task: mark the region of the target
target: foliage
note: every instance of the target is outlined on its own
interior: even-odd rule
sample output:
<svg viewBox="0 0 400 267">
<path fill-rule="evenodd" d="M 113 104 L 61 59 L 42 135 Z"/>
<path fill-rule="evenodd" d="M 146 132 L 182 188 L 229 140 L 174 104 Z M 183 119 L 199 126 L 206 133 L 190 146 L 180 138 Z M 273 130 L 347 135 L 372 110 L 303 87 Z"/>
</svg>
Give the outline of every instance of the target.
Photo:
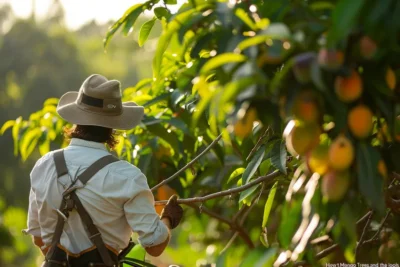
<svg viewBox="0 0 400 267">
<path fill-rule="evenodd" d="M 142 11 L 154 10 L 154 16 L 140 28 L 139 44 L 143 45 L 156 19 L 164 26 L 153 59 L 153 77 L 123 90 L 123 100 L 136 102 L 145 107 L 145 118 L 140 126 L 120 134 L 117 154 L 138 166 L 147 175 L 150 186 L 154 186 L 182 168 L 222 133 L 222 139 L 213 149 L 169 184 L 183 199 L 235 188 L 278 170 L 282 175 L 227 198 L 209 200 L 199 208 L 204 214 L 187 222 L 186 228 L 196 228 L 190 234 L 183 226 L 176 239 L 187 237 L 193 248 L 215 245 L 213 253 L 205 256 L 204 263 L 215 263 L 221 266 L 276 266 L 303 260 L 315 266 L 322 257 L 320 252 L 329 245 L 332 251 L 326 260 L 333 262 L 377 260 L 378 246 L 399 241 L 398 181 L 392 179 L 392 172 L 399 172 L 398 160 L 400 135 L 399 73 L 400 2 L 393 0 L 319 1 L 315 0 L 213 1 L 193 0 L 183 4 L 174 15 L 168 8 L 169 0 L 160 5 L 159 0 L 152 0 L 133 6 L 108 30 L 104 42 L 106 47 L 117 30 L 129 33 Z M 64 124 L 54 111 L 57 102 L 49 99 L 42 109 L 26 120 L 20 119 L 4 124 L 2 131 L 8 126 L 12 129 L 16 152 L 26 159 L 35 147 L 39 146 L 42 154 L 48 151 L 47 142 L 56 141 Z M 175 263 L 191 264 L 193 259 L 183 260 L 180 252 L 174 259 Z M 351 115 L 361 104 L 368 110 Z M 202 234 L 207 227 L 213 227 L 214 235 Z M 371 208 L 368 219 L 357 221 Z M 380 233 L 384 225 L 386 237 L 382 238 Z M 244 241 L 234 242 L 238 235 Z M 250 253 L 244 246 L 254 249 Z M 385 220 L 379 225 L 386 212 Z"/>
</svg>

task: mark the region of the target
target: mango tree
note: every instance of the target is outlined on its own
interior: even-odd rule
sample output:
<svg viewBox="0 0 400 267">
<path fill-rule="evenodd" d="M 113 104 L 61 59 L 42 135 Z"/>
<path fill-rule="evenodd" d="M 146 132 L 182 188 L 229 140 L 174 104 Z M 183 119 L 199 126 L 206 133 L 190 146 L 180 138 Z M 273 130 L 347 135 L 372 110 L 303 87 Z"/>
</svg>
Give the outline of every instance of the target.
<svg viewBox="0 0 400 267">
<path fill-rule="evenodd" d="M 127 35 L 136 27 L 140 27 L 138 43 L 144 45 L 154 24 L 160 22 L 164 30 L 158 40 L 153 61 L 153 76 L 123 90 L 124 100 L 132 100 L 145 107 L 145 116 L 140 127 L 118 134 L 119 143 L 115 151 L 121 157 L 138 166 L 147 177 L 156 199 L 156 210 L 161 210 L 170 194 L 178 193 L 180 203 L 187 206 L 185 220 L 173 244 L 180 244 L 176 249 L 169 251 L 176 263 L 190 264 L 194 262 L 189 251 L 197 250 L 197 265 L 239 266 L 316 266 L 329 262 L 395 262 L 399 260 L 400 208 L 400 166 L 396 162 L 400 156 L 400 82 L 400 2 L 396 0 L 329 0 L 268 0 L 216 1 L 192 0 L 181 5 L 176 13 L 170 11 L 176 0 L 150 0 L 132 6 L 107 32 L 104 41 L 105 49 L 117 30 Z M 61 130 L 67 124 L 59 118 L 55 111 L 58 98 L 45 100 L 43 109 L 33 114 L 27 119 L 20 118 L 4 123 L 1 133 L 10 128 L 13 134 L 16 154 L 26 160 L 36 148 L 44 155 L 53 145 L 66 146 Z M 141 26 L 134 23 L 148 9 L 154 16 Z"/>
</svg>

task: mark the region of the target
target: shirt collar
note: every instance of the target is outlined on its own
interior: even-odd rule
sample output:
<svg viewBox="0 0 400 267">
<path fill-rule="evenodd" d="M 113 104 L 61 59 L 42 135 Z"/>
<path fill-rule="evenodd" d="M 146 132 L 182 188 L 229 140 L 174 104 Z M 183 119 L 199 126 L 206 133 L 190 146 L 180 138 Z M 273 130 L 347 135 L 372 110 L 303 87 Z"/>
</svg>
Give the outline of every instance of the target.
<svg viewBox="0 0 400 267">
<path fill-rule="evenodd" d="M 105 145 L 102 143 L 90 141 L 85 140 L 76 138 L 72 138 L 70 144 L 70 146 L 82 146 L 96 149 L 100 149 L 103 150 L 108 151 Z"/>
</svg>

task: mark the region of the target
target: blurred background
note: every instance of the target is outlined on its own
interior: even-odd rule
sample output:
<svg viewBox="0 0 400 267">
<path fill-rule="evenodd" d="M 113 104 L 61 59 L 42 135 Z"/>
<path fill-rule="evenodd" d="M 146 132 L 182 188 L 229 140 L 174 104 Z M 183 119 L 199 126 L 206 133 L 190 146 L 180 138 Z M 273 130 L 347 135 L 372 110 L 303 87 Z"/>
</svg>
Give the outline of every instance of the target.
<svg viewBox="0 0 400 267">
<path fill-rule="evenodd" d="M 133 86 L 140 79 L 151 76 L 151 62 L 156 40 L 161 31 L 161 25 L 155 25 L 145 46 L 140 49 L 137 43 L 137 29 L 128 36 L 119 35 L 114 37 L 118 40 L 111 43 L 105 53 L 102 42 L 108 27 L 138 0 L 101 1 L 91 0 L 18 0 L 8 1 L 0 0 L 0 126 L 6 121 L 15 118 L 20 114 L 25 118 L 31 113 L 41 108 L 44 100 L 50 97 L 59 97 L 67 91 L 78 90 L 81 83 L 90 73 L 99 73 L 111 79 L 119 79 L 124 87 Z M 0 138 L 0 221 L 0 240 L 0 266 L 36 266 L 40 263 L 39 251 L 33 247 L 30 238 L 21 234 L 21 229 L 25 228 L 29 189 L 29 173 L 39 155 L 33 155 L 24 163 L 13 155 L 13 145 L 10 131 Z M 136 25 L 141 25 L 146 18 L 142 16 Z"/>
</svg>

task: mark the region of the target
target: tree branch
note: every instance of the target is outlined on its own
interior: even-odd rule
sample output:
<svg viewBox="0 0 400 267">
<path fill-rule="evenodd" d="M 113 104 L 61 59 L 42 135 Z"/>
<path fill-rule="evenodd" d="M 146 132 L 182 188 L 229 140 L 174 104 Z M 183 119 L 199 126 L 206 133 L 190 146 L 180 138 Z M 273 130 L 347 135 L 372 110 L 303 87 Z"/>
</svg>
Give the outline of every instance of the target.
<svg viewBox="0 0 400 267">
<path fill-rule="evenodd" d="M 196 203 L 200 202 L 204 202 L 208 200 L 220 197 L 237 193 L 241 192 L 251 187 L 263 182 L 273 182 L 275 178 L 282 174 L 278 171 L 274 171 L 274 172 L 264 176 L 261 176 L 252 181 L 245 185 L 223 191 L 218 192 L 207 195 L 206 196 L 189 198 L 185 199 L 179 199 L 176 201 L 180 204 Z M 156 200 L 155 205 L 162 205 L 166 204 L 168 200 L 160 200 L 162 201 L 157 201 Z"/>
<path fill-rule="evenodd" d="M 365 241 L 364 243 L 371 243 L 379 239 L 379 235 L 383 228 L 386 221 L 391 213 L 391 210 L 388 210 L 385 217 L 384 218 L 381 223 L 377 231 L 371 239 Z"/>
<path fill-rule="evenodd" d="M 222 134 L 220 134 L 217 138 L 208 145 L 203 151 L 187 164 L 182 168 L 179 170 L 174 174 L 153 187 L 152 189 L 151 187 L 151 191 L 154 191 L 163 185 L 170 182 L 171 181 L 176 178 L 183 172 L 191 166 L 201 157 L 205 154 L 222 138 Z"/>
<path fill-rule="evenodd" d="M 360 238 L 359 242 L 357 244 L 355 251 L 355 256 L 357 262 L 358 258 L 359 251 L 361 247 L 364 242 L 365 235 L 370 224 L 374 213 L 372 210 L 369 214 L 367 221 L 364 227 L 361 235 Z"/>
</svg>

